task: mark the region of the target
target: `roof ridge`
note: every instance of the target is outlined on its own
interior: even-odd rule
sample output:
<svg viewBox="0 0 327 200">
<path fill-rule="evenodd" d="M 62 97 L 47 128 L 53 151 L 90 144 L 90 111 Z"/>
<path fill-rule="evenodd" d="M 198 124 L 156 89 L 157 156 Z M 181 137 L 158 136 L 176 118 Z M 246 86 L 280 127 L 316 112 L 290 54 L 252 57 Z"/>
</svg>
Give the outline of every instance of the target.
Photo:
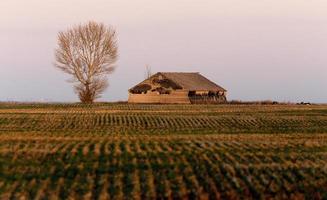
<svg viewBox="0 0 327 200">
<path fill-rule="evenodd" d="M 157 72 L 160 73 L 198 73 L 199 74 L 201 72 Z"/>
</svg>

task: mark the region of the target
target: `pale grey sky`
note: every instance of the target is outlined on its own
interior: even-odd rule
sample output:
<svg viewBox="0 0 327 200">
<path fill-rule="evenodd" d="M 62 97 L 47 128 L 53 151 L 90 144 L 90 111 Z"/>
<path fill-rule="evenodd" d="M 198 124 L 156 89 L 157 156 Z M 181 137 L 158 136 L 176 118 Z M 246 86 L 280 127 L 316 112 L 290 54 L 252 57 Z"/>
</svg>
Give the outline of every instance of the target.
<svg viewBox="0 0 327 200">
<path fill-rule="evenodd" d="M 198 71 L 228 90 L 228 99 L 253 100 L 263 100 L 327 102 L 327 0 L 321 0 L 196 0 L 57 0 L 0 0 L 0 100 L 35 101 L 43 100 L 56 101 L 78 101 L 71 84 L 66 82 L 69 77 L 53 67 L 54 58 L 53 54 L 56 47 L 57 32 L 73 25 L 93 20 L 114 26 L 118 33 L 120 59 L 119 57 L 117 72 L 109 76 L 110 88 L 106 91 L 101 101 L 127 100 L 127 89 L 144 79 L 145 65 L 150 65 L 153 72 L 162 71 Z"/>
</svg>

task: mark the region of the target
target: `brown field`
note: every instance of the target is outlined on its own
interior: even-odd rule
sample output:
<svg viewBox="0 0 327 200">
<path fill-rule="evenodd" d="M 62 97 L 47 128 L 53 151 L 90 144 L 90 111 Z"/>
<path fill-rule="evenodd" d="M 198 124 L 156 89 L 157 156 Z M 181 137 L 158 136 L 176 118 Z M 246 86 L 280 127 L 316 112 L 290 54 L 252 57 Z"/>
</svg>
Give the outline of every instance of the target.
<svg viewBox="0 0 327 200">
<path fill-rule="evenodd" d="M 327 105 L 321 105 L 184 105 L 140 105 L 118 104 L 98 104 L 91 106 L 85 106 L 78 104 L 0 104 L 0 199 L 327 199 Z"/>
</svg>

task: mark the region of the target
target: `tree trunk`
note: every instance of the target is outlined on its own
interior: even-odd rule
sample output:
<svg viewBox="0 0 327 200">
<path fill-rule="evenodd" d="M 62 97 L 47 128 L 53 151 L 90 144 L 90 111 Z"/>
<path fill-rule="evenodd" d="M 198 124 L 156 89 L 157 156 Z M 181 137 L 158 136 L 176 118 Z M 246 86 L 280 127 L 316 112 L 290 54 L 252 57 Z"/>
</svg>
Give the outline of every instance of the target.
<svg viewBox="0 0 327 200">
<path fill-rule="evenodd" d="M 85 84 L 83 90 L 79 92 L 79 97 L 82 103 L 88 104 L 92 104 L 94 101 L 95 96 L 93 95 L 94 93 L 95 92 L 90 89 L 90 84 Z"/>
</svg>

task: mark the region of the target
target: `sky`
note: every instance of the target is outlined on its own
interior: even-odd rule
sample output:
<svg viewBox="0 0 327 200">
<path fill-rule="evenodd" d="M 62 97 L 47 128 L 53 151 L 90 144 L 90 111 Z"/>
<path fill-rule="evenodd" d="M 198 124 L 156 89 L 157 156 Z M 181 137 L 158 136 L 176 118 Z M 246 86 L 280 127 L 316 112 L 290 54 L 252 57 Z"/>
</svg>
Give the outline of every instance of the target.
<svg viewBox="0 0 327 200">
<path fill-rule="evenodd" d="M 327 103 L 327 0 L 321 0 L 168 0 L 24 0 L 0 0 L 0 101 L 34 101 L 73 102 L 78 100 L 71 83 L 67 82 L 70 77 L 54 67 L 54 50 L 57 46 L 57 33 L 78 24 L 87 22 L 91 20 L 113 26 L 118 34 L 119 56 L 116 71 L 108 77 L 110 86 L 99 101 L 113 101 L 128 100 L 128 89 L 144 79 L 146 65 L 150 66 L 153 73 L 160 71 L 199 72 L 221 86 L 228 90 L 228 99 L 248 101 L 255 100 L 270 100 L 288 102 L 306 102 Z"/>
</svg>

